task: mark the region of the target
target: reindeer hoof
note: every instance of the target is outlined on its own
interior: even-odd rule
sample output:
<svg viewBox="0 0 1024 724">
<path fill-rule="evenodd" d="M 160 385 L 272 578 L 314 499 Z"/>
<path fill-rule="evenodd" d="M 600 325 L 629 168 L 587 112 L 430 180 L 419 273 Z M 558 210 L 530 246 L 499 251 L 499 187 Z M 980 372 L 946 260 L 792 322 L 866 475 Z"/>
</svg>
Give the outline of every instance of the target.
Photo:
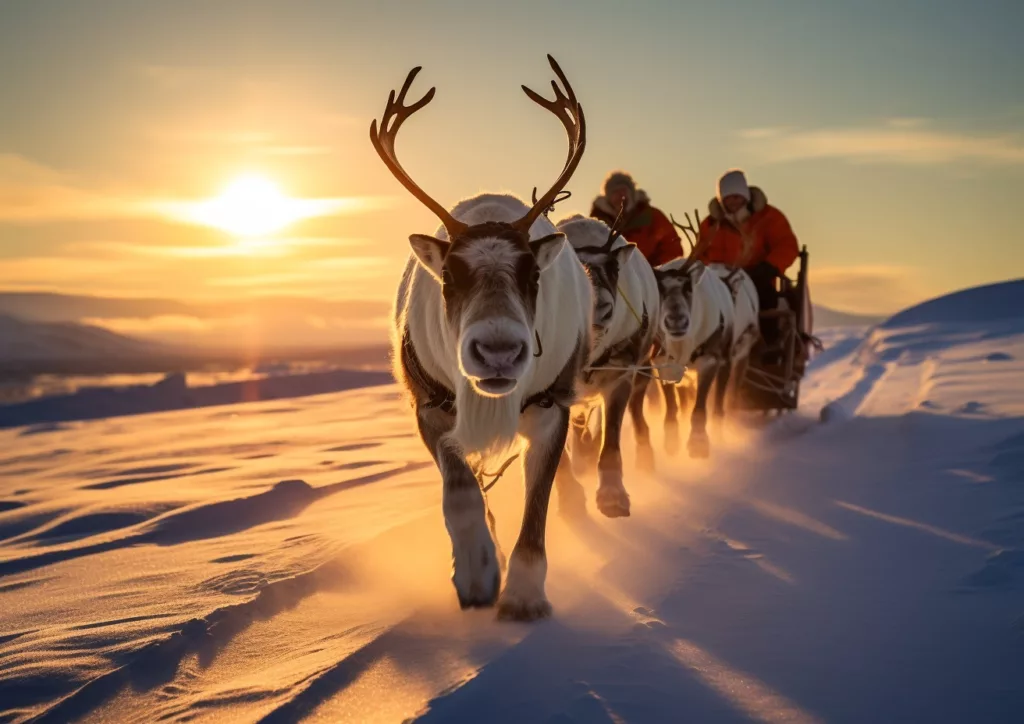
<svg viewBox="0 0 1024 724">
<path fill-rule="evenodd" d="M 496 572 L 488 585 L 484 586 L 474 586 L 464 593 L 456 586 L 460 607 L 463 611 L 469 608 L 488 608 L 493 606 L 498 597 L 498 591 L 500 590 L 501 578 L 500 572 Z"/>
<path fill-rule="evenodd" d="M 504 621 L 531 622 L 547 618 L 552 615 L 552 608 L 549 602 L 543 598 L 531 600 L 519 599 L 513 596 L 503 595 L 497 606 L 497 619 Z"/>
<path fill-rule="evenodd" d="M 503 566 L 501 551 L 494 542 L 486 522 L 481 519 L 475 525 L 452 536 L 453 556 L 452 581 L 456 589 L 460 605 L 463 609 L 492 606 L 497 599 L 501 586 L 501 573 Z"/>
<path fill-rule="evenodd" d="M 626 517 L 630 517 L 630 499 L 624 488 L 606 487 L 599 488 L 597 495 L 597 502 L 598 508 L 602 514 L 609 518 Z"/>
<path fill-rule="evenodd" d="M 637 446 L 637 466 L 641 471 L 650 473 L 654 471 L 655 467 L 654 455 L 653 450 L 649 444 Z"/>
<path fill-rule="evenodd" d="M 710 455 L 710 443 L 706 434 L 691 434 L 687 444 L 688 452 L 690 457 L 696 459 L 707 459 Z"/>
</svg>

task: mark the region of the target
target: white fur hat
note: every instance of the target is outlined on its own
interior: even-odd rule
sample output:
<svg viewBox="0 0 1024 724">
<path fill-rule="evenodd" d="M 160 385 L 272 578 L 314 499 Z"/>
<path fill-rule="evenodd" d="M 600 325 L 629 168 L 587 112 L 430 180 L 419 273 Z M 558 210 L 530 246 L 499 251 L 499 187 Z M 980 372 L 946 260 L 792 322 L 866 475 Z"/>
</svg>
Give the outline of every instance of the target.
<svg viewBox="0 0 1024 724">
<path fill-rule="evenodd" d="M 607 196 L 613 189 L 624 188 L 628 189 L 630 193 L 635 193 L 636 189 L 636 185 L 634 180 L 631 175 L 623 171 L 613 171 L 605 179 L 603 185 L 603 194 Z"/>
<path fill-rule="evenodd" d="M 732 169 L 722 175 L 718 182 L 718 192 L 717 197 L 720 203 L 729 195 L 740 195 L 748 201 L 751 201 L 751 193 L 745 176 L 743 171 L 739 169 Z"/>
</svg>

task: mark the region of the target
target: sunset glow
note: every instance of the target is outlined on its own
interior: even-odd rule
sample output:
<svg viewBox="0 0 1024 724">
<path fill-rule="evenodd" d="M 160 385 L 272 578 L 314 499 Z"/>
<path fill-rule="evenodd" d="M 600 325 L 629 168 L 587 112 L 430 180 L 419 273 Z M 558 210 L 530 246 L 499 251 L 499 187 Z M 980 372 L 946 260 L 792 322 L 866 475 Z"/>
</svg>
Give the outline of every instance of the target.
<svg viewBox="0 0 1024 724">
<path fill-rule="evenodd" d="M 257 237 L 275 233 L 302 219 L 317 215 L 309 206 L 309 202 L 288 197 L 275 182 L 259 175 L 246 175 L 234 179 L 216 198 L 194 205 L 190 215 L 193 221 L 223 230 L 241 237 Z"/>
<path fill-rule="evenodd" d="M 218 229 L 241 239 L 257 239 L 276 234 L 301 221 L 364 210 L 373 206 L 374 200 L 359 197 L 339 198 L 299 198 L 288 195 L 276 182 L 261 174 L 244 174 L 234 178 L 213 198 L 195 201 L 157 201 L 150 206 L 157 213 L 176 221 Z"/>
</svg>

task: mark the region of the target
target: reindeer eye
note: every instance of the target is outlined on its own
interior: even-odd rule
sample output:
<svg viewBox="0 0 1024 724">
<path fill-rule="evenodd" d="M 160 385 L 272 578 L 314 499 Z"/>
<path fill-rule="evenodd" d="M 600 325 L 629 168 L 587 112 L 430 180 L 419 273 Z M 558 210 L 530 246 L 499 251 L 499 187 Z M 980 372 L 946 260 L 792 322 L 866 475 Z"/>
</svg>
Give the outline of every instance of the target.
<svg viewBox="0 0 1024 724">
<path fill-rule="evenodd" d="M 540 269 L 534 269 L 531 274 L 531 283 L 535 285 L 539 284 L 540 276 Z"/>
<path fill-rule="evenodd" d="M 441 281 L 443 286 L 449 286 L 453 284 L 453 278 L 451 272 L 447 268 L 443 268 L 441 272 Z"/>
</svg>

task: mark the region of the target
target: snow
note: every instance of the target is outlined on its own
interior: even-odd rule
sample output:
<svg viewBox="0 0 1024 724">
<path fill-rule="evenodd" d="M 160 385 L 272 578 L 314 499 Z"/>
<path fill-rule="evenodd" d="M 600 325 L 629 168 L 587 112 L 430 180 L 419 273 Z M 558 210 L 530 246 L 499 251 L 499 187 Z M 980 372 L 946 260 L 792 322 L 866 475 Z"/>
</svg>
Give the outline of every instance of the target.
<svg viewBox="0 0 1024 724">
<path fill-rule="evenodd" d="M 168 374 L 154 384 L 139 384 L 120 387 L 102 386 L 83 388 L 70 394 L 50 396 L 0 407 L 0 428 L 46 425 L 68 421 L 78 421 L 180 409 L 194 408 L 315 395 L 381 383 L 393 379 L 389 372 L 378 370 L 358 370 L 339 369 L 323 371 L 249 378 L 237 381 L 191 386 L 185 373 Z"/>
<path fill-rule="evenodd" d="M 1016 313 L 995 313 L 990 290 L 974 290 L 908 311 L 874 328 L 846 327 L 821 333 L 828 345 L 803 380 L 801 413 L 782 418 L 733 420 L 717 431 L 716 453 L 709 462 L 665 457 L 656 428 L 657 475 L 631 474 L 632 518 L 570 524 L 551 511 L 548 591 L 555 618 L 536 625 L 498 624 L 490 611 L 460 612 L 454 599 L 437 475 L 393 384 L 298 398 L 0 430 L 0 721 L 362 721 L 613 722 L 1024 721 L 1024 281 L 998 292 Z M 520 476 L 510 471 L 490 494 L 505 552 L 515 540 L 523 500 Z"/>
</svg>

